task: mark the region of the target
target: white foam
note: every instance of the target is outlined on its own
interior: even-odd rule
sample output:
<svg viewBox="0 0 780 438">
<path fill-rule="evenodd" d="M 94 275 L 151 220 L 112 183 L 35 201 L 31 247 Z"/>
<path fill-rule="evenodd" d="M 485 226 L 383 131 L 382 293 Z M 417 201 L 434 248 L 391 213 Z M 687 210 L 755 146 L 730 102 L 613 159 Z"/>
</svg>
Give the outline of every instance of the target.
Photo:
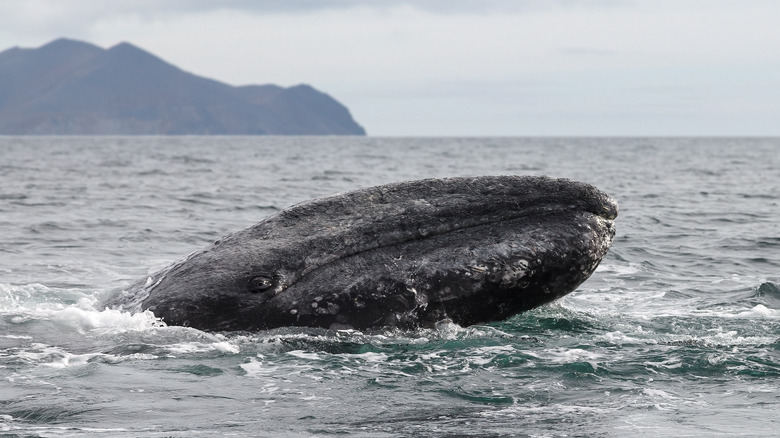
<svg viewBox="0 0 780 438">
<path fill-rule="evenodd" d="M 656 398 L 661 398 L 669 400 L 676 399 L 678 398 L 676 397 L 675 397 L 664 391 L 658 389 L 646 388 L 641 391 L 645 394 L 645 395 Z"/>
<path fill-rule="evenodd" d="M 259 378 L 272 377 L 276 375 L 278 367 L 266 365 L 262 360 L 262 355 L 258 355 L 258 359 L 254 358 L 250 358 L 249 361 L 241 364 L 238 366 L 250 377 Z"/>
<path fill-rule="evenodd" d="M 459 335 L 464 333 L 465 329 L 459 325 L 455 323 L 449 319 L 445 319 L 436 323 L 435 326 L 440 336 L 444 339 L 456 339 Z"/>
<path fill-rule="evenodd" d="M 480 355 L 487 354 L 511 354 L 517 351 L 512 345 L 496 345 L 494 346 L 487 346 L 478 348 L 474 351 Z"/>
<path fill-rule="evenodd" d="M 540 359 L 544 359 L 554 363 L 568 363 L 587 362 L 592 364 L 596 368 L 595 361 L 603 357 L 602 355 L 594 352 L 576 348 L 567 349 L 563 348 L 557 348 L 555 349 L 545 350 L 541 352 L 537 353 L 528 352 L 527 354 Z"/>
<path fill-rule="evenodd" d="M 171 353 L 176 354 L 195 354 L 214 351 L 226 353 L 236 354 L 240 352 L 240 348 L 236 345 L 227 341 L 218 341 L 214 342 L 183 342 L 166 346 L 165 348 Z"/>
<path fill-rule="evenodd" d="M 306 352 L 302 350 L 292 350 L 294 351 L 290 351 L 286 354 L 303 359 L 310 360 L 323 360 L 321 356 L 319 354 L 311 352 Z"/>
<path fill-rule="evenodd" d="M 539 405 L 535 405 L 524 403 L 520 403 L 498 410 L 492 409 L 479 412 L 480 416 L 491 418 L 527 418 L 531 415 L 540 415 L 549 418 L 550 413 L 563 414 L 581 414 L 584 416 L 596 414 L 605 414 L 611 412 L 611 408 L 607 407 L 592 406 L 572 405 L 555 403 Z M 549 435 L 540 435 L 544 437 Z"/>
<path fill-rule="evenodd" d="M 108 309 L 101 311 L 89 310 L 74 306 L 50 312 L 49 318 L 66 325 L 73 327 L 82 332 L 99 329 L 102 331 L 112 331 L 116 332 L 132 330 L 143 330 L 151 328 L 163 327 L 166 325 L 158 318 L 156 318 L 152 312 L 148 311 L 133 314 L 116 310 Z"/>
<path fill-rule="evenodd" d="M 30 363 L 44 363 L 59 360 L 68 354 L 61 348 L 48 345 L 41 343 L 33 343 L 24 350 L 16 352 L 15 357 L 21 359 L 25 362 Z"/>
<path fill-rule="evenodd" d="M 620 331 L 615 331 L 611 332 L 607 332 L 600 336 L 604 341 L 613 344 L 620 345 L 628 343 L 644 343 L 648 342 L 645 340 L 629 336 Z"/>
<path fill-rule="evenodd" d="M 681 299 L 677 299 L 673 302 L 666 298 L 668 291 L 660 290 L 630 290 L 618 294 L 612 293 L 581 291 L 565 296 L 554 304 L 571 311 L 580 314 L 586 313 L 599 318 L 610 316 L 621 318 L 627 316 L 639 320 L 649 320 L 665 317 L 708 317 L 730 319 L 780 319 L 780 309 L 769 308 L 762 304 L 758 304 L 750 308 L 740 307 L 741 303 L 726 304 L 716 307 L 700 308 L 703 300 L 694 297 Z"/>
<path fill-rule="evenodd" d="M 780 318 L 780 312 L 779 310 L 767 308 L 766 305 L 758 304 L 751 309 L 743 312 L 738 313 L 733 317 L 740 318 L 761 318 L 776 319 Z"/>
<path fill-rule="evenodd" d="M 115 310 L 98 310 L 94 307 L 97 301 L 96 297 L 81 293 L 53 289 L 39 284 L 16 285 L 0 284 L 0 314 L 8 315 L 10 323 L 19 324 L 37 320 L 44 320 L 53 321 L 73 328 L 80 332 L 98 329 L 109 331 L 142 330 L 154 327 L 166 326 L 149 311 L 132 314 Z M 70 304 L 62 300 L 74 300 L 77 304 Z"/>
<path fill-rule="evenodd" d="M 157 359 L 157 356 L 149 354 L 133 354 L 121 356 L 117 355 L 98 352 L 75 354 L 69 352 L 62 347 L 49 345 L 41 343 L 33 343 L 23 350 L 15 352 L 13 356 L 30 365 L 60 369 L 83 366 L 95 360 L 108 363 L 118 363 L 128 360 L 146 360 Z"/>
<path fill-rule="evenodd" d="M 50 289 L 43 285 L 37 283 L 22 285 L 18 285 L 4 284 L 0 283 L 0 312 L 19 309 L 24 307 L 27 303 L 31 302 L 38 297 L 49 295 Z"/>
<path fill-rule="evenodd" d="M 653 368 L 676 369 L 682 367 L 682 361 L 679 357 L 673 356 L 661 362 L 646 361 L 642 364 Z"/>
<path fill-rule="evenodd" d="M 238 346 L 226 341 L 220 342 L 215 342 L 210 345 L 215 349 L 215 350 L 226 353 L 238 354 L 240 352 L 240 348 Z"/>
<path fill-rule="evenodd" d="M 374 352 L 365 352 L 358 354 L 350 354 L 349 357 L 358 358 L 363 362 L 374 363 L 384 363 L 388 361 L 390 357 L 386 353 Z"/>
<path fill-rule="evenodd" d="M 78 354 L 64 353 L 62 357 L 57 360 L 42 364 L 42 365 L 53 368 L 62 368 L 77 367 L 85 365 L 92 359 L 98 356 L 102 356 L 102 354 L 98 353 Z"/>
</svg>

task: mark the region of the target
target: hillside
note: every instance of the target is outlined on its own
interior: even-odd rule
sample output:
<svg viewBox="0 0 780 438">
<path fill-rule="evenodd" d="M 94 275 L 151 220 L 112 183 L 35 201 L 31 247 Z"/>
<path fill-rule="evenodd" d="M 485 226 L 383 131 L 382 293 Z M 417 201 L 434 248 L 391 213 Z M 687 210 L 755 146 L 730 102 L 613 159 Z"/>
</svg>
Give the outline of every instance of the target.
<svg viewBox="0 0 780 438">
<path fill-rule="evenodd" d="M 307 85 L 299 85 L 287 88 L 271 85 L 253 85 L 236 87 L 186 72 L 129 43 L 122 43 L 107 49 L 74 40 L 59 39 L 36 49 L 13 48 L 0 53 L 0 134 L 11 135 L 365 135 L 364 129 L 354 121 L 348 109 L 330 96 Z"/>
</svg>

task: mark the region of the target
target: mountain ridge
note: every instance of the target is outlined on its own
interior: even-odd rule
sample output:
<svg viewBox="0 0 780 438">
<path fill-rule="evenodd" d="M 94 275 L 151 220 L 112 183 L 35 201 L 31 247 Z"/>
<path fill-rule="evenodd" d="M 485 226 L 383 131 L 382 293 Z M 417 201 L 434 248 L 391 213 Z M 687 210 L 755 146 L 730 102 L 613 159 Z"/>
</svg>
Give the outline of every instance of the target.
<svg viewBox="0 0 780 438">
<path fill-rule="evenodd" d="M 11 135 L 365 135 L 365 130 L 354 121 L 347 107 L 328 95 L 304 83 L 286 88 L 276 85 L 255 85 L 233 86 L 185 71 L 126 41 L 105 49 L 82 41 L 60 38 L 34 49 L 16 47 L 0 52 L 0 134 Z"/>
</svg>

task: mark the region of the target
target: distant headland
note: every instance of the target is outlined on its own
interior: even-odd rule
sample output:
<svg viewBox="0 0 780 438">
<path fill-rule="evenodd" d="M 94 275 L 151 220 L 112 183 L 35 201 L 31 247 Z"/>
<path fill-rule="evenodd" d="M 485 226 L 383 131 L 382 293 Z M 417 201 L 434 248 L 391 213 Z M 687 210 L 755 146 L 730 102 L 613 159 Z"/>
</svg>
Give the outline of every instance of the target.
<svg viewBox="0 0 780 438">
<path fill-rule="evenodd" d="M 308 85 L 299 85 L 286 88 L 274 85 L 233 86 L 186 72 L 129 43 L 122 43 L 106 49 L 87 43 L 66 39 L 58 39 L 36 49 L 13 48 L 0 52 L 0 135 L 366 135 L 365 130 L 354 120 L 346 107 L 328 95 Z"/>
</svg>

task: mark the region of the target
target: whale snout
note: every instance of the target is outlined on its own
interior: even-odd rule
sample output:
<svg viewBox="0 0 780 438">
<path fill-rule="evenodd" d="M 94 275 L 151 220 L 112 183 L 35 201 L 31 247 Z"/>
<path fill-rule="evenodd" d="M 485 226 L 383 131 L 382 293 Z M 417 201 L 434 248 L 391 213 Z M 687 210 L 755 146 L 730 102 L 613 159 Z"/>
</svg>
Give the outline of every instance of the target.
<svg viewBox="0 0 780 438">
<path fill-rule="evenodd" d="M 209 330 L 259 330 L 283 326 L 352 327 L 359 329 L 386 326 L 411 327 L 434 324 L 443 318 L 465 325 L 502 319 L 551 301 L 570 292 L 590 276 L 611 246 L 619 207 L 615 199 L 591 185 L 568 180 L 528 176 L 489 176 L 469 178 L 428 179 L 367 188 L 298 204 L 244 230 L 232 234 L 154 275 L 152 283 L 109 300 L 110 305 L 124 309 L 123 303 L 139 304 L 140 310 L 150 309 L 167 323 Z"/>
<path fill-rule="evenodd" d="M 612 197 L 608 195 L 604 194 L 604 198 L 602 204 L 602 209 L 599 215 L 604 218 L 608 220 L 615 220 L 619 213 L 619 207 L 617 201 Z"/>
</svg>

